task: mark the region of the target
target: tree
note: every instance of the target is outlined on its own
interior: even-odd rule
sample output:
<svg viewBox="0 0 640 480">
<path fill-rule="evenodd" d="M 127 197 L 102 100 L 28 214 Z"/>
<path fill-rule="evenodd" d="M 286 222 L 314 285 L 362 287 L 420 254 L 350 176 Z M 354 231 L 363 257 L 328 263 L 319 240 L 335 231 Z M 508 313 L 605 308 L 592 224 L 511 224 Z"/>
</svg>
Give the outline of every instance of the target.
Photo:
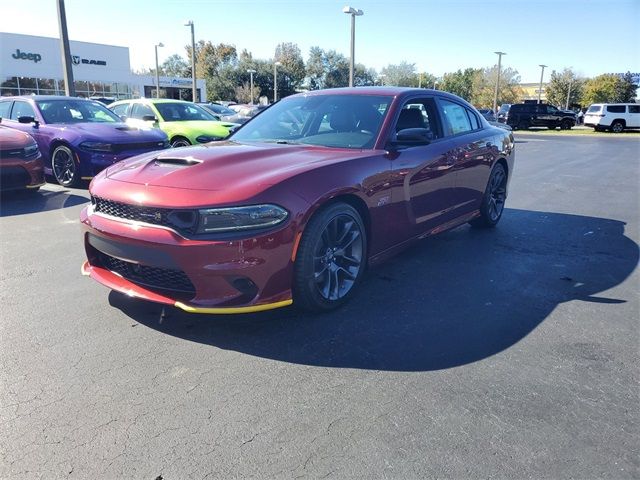
<svg viewBox="0 0 640 480">
<path fill-rule="evenodd" d="M 384 84 L 387 85 L 413 87 L 417 87 L 419 83 L 419 78 L 415 68 L 415 64 L 410 64 L 403 60 L 400 64 L 394 65 L 390 64 L 382 69 L 381 73 L 384 77 Z"/>
<path fill-rule="evenodd" d="M 356 64 L 354 70 L 354 86 L 371 86 L 375 85 L 376 80 L 377 76 L 375 69 L 368 69 L 362 64 Z"/>
<path fill-rule="evenodd" d="M 282 63 L 278 68 L 278 89 L 280 98 L 293 94 L 302 84 L 306 76 L 305 65 L 299 47 L 294 43 L 287 42 L 277 45 L 274 56 L 274 60 Z"/>
<path fill-rule="evenodd" d="M 546 99 L 548 103 L 558 106 L 560 108 L 564 108 L 578 103 L 582 95 L 584 80 L 580 78 L 570 69 L 566 68 L 561 72 L 552 71 L 549 82 L 545 88 Z"/>
<path fill-rule="evenodd" d="M 190 64 L 184 58 L 177 54 L 173 54 L 166 59 L 159 68 L 161 75 L 172 77 L 179 77 L 186 78 L 191 77 L 191 71 Z"/>
<path fill-rule="evenodd" d="M 481 69 L 468 68 L 463 71 L 461 70 L 451 73 L 445 73 L 440 84 L 441 89 L 459 96 L 468 101 L 471 101 L 473 95 L 474 85 L 479 82 L 475 78 L 483 73 Z"/>
<path fill-rule="evenodd" d="M 617 103 L 632 102 L 635 96 L 636 86 L 632 80 L 631 74 L 628 73 L 621 77 L 615 74 L 604 74 L 588 80 L 585 83 L 581 102 L 585 105 L 589 105 L 593 103 Z"/>
<path fill-rule="evenodd" d="M 325 51 L 318 47 L 311 47 L 306 67 L 307 80 L 308 88 L 312 90 L 327 88 L 331 88 L 344 87 L 348 86 L 349 72 L 349 64 L 346 58 L 335 50 Z M 367 82 L 366 75 L 362 75 L 358 81 Z"/>
<path fill-rule="evenodd" d="M 482 69 L 474 77 L 471 98 L 471 103 L 476 106 L 489 108 L 493 106 L 493 103 L 498 70 L 496 65 Z M 523 96 L 523 92 L 519 85 L 520 81 L 520 76 L 516 70 L 509 68 L 503 68 L 500 73 L 500 82 L 497 101 L 498 105 L 502 103 L 517 103 Z"/>
<path fill-rule="evenodd" d="M 196 45 L 196 78 L 205 78 L 207 89 L 207 99 L 210 101 L 222 99 L 231 99 L 235 97 L 235 88 L 237 85 L 234 72 L 238 62 L 236 49 L 234 45 L 222 44 L 214 45 L 209 41 L 199 40 Z M 191 58 L 191 45 L 186 45 L 188 57 Z"/>
</svg>

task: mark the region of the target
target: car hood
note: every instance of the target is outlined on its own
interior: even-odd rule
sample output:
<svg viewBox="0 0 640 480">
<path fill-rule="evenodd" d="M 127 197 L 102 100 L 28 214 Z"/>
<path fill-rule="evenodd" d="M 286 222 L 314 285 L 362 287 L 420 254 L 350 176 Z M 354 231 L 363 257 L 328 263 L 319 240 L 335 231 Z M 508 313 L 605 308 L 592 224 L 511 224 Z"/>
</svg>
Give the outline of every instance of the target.
<svg viewBox="0 0 640 480">
<path fill-rule="evenodd" d="M 191 132 L 197 132 L 206 134 L 206 133 L 221 127 L 229 128 L 234 126 L 237 124 L 225 121 L 213 121 L 215 120 L 208 121 L 206 120 L 202 121 L 193 121 L 162 122 L 163 126 L 174 130 L 181 129 Z"/>
<path fill-rule="evenodd" d="M 302 172 L 325 165 L 370 155 L 372 151 L 366 150 L 341 149 L 304 145 L 291 145 L 256 143 L 242 143 L 226 141 L 197 146 L 159 151 L 131 158 L 108 168 L 105 173 L 106 177 L 112 180 L 148 186 L 177 188 L 189 190 L 224 191 L 235 191 L 242 195 L 253 195 L 268 186 L 273 185 Z"/>
<path fill-rule="evenodd" d="M 0 127 L 0 142 L 1 146 L 0 150 L 9 150 L 21 148 L 34 144 L 35 140 L 28 134 L 18 130 L 4 127 Z"/>
<path fill-rule="evenodd" d="M 58 130 L 63 134 L 74 134 L 86 140 L 97 140 L 110 143 L 124 143 L 154 141 L 161 141 L 166 139 L 166 134 L 156 129 L 148 128 L 141 128 L 122 123 L 79 123 L 77 124 L 48 124 L 47 126 L 53 129 Z"/>
</svg>

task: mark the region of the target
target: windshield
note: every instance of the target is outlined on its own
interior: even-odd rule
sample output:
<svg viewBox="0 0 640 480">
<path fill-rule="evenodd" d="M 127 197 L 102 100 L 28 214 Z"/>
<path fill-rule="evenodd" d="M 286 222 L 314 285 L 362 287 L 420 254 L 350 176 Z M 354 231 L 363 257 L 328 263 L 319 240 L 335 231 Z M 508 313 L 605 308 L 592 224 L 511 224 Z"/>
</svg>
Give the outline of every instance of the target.
<svg viewBox="0 0 640 480">
<path fill-rule="evenodd" d="M 295 143 L 354 149 L 372 148 L 393 97 L 368 95 L 311 95 L 285 99 L 274 105 L 246 124 L 233 135 L 232 139 L 238 141 L 247 141 L 289 143 Z"/>
<path fill-rule="evenodd" d="M 182 121 L 198 121 L 202 120 L 209 121 L 215 121 L 216 117 L 211 113 L 205 109 L 197 105 L 189 103 L 171 102 L 161 102 L 153 104 L 158 111 L 165 122 Z"/>
<path fill-rule="evenodd" d="M 55 100 L 41 100 L 36 102 L 47 124 L 68 123 L 84 123 L 88 122 L 95 123 L 111 123 L 122 122 L 121 119 L 103 105 L 95 101 L 79 100 Z"/>
<path fill-rule="evenodd" d="M 220 115 L 235 115 L 236 113 L 235 111 L 221 105 L 213 104 L 207 104 L 204 106 L 213 112 Z"/>
</svg>

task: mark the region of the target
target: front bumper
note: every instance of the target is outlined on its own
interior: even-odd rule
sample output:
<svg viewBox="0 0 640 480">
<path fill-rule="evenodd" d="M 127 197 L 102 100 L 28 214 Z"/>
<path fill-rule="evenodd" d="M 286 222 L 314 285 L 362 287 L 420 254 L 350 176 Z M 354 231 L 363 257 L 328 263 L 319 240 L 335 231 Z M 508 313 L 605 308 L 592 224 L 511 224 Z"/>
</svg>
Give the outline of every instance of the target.
<svg viewBox="0 0 640 480">
<path fill-rule="evenodd" d="M 131 222 L 92 212 L 92 206 L 83 208 L 80 217 L 87 259 L 81 271 L 107 287 L 125 294 L 163 304 L 173 305 L 189 312 L 202 313 L 246 313 L 282 307 L 292 303 L 291 281 L 293 274 L 293 250 L 296 236 L 294 226 L 288 224 L 276 231 L 248 238 L 224 240 L 198 240 L 188 239 L 165 227 Z"/>
<path fill-rule="evenodd" d="M 0 166 L 0 188 L 4 191 L 12 190 L 31 189 L 37 188 L 45 183 L 43 163 L 40 157 L 26 161 L 21 159 L 3 160 Z"/>
</svg>

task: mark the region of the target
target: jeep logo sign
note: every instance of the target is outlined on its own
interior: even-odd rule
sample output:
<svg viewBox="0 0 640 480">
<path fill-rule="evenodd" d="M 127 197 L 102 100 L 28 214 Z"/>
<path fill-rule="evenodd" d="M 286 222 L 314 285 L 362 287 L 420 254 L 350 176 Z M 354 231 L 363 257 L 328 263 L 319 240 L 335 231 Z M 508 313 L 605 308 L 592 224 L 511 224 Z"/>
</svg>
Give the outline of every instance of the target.
<svg viewBox="0 0 640 480">
<path fill-rule="evenodd" d="M 33 63 L 38 63 L 42 58 L 40 54 L 36 53 L 28 53 L 22 52 L 18 48 L 15 53 L 10 56 L 15 59 L 29 60 L 35 62 Z"/>
</svg>

